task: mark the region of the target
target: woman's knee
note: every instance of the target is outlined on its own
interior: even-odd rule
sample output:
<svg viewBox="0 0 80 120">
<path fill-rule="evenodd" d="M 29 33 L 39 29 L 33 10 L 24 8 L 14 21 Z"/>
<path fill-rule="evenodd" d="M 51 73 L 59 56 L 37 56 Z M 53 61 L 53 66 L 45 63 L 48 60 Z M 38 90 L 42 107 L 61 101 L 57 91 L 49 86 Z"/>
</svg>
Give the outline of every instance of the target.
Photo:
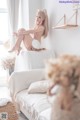
<svg viewBox="0 0 80 120">
<path fill-rule="evenodd" d="M 18 34 L 17 37 L 18 40 L 23 40 L 24 39 L 24 35 L 22 34 Z"/>
<path fill-rule="evenodd" d="M 20 28 L 18 31 L 18 33 L 23 33 L 21 32 L 27 31 L 23 28 Z"/>
</svg>

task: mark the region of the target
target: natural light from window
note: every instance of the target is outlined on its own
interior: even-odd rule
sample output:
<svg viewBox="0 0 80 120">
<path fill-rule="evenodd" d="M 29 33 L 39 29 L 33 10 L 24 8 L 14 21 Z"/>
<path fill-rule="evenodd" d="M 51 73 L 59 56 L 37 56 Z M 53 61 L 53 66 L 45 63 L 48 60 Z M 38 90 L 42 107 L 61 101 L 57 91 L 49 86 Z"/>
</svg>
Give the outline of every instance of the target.
<svg viewBox="0 0 80 120">
<path fill-rule="evenodd" d="M 1 62 L 3 58 L 6 54 L 6 51 L 8 51 L 4 48 L 3 43 L 8 40 L 9 36 L 9 30 L 8 17 L 8 13 L 7 4 L 7 0 L 0 0 L 0 82 L 5 81 L 7 73 L 7 71 L 2 68 L 1 63 Z"/>
<path fill-rule="evenodd" d="M 8 15 L 7 4 L 7 0 L 0 0 L 0 43 L 1 43 L 7 40 L 8 38 L 8 34 L 9 36 L 8 31 L 9 31 L 8 26 L 9 28 L 8 19 Z"/>
</svg>

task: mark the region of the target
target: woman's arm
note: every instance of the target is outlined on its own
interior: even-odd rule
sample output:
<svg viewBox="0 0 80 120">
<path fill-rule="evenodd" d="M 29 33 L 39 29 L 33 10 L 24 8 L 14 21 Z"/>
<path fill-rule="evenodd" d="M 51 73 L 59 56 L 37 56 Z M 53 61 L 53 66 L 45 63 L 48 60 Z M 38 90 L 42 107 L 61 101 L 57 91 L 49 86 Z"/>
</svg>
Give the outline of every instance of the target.
<svg viewBox="0 0 80 120">
<path fill-rule="evenodd" d="M 32 34 L 42 32 L 44 31 L 44 27 L 42 26 L 40 26 L 40 27 L 28 30 L 22 31 L 22 34 L 30 34 L 31 33 Z"/>
<path fill-rule="evenodd" d="M 19 29 L 17 33 L 15 33 L 13 34 L 17 37 L 20 35 L 32 34 L 37 33 L 41 33 L 41 35 L 44 31 L 44 27 L 42 26 L 37 27 L 39 28 L 35 28 L 27 30 L 26 30 L 23 28 Z"/>
</svg>

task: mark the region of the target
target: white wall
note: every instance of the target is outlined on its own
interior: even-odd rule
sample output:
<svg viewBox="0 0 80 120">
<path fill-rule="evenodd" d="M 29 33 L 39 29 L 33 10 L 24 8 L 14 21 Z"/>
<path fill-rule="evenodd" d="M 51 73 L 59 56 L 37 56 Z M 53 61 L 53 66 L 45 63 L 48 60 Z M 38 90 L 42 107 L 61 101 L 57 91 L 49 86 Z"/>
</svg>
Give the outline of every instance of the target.
<svg viewBox="0 0 80 120">
<path fill-rule="evenodd" d="M 42 0 L 21 0 L 21 10 L 22 14 L 21 12 L 22 16 L 22 27 L 24 27 L 26 29 L 30 27 L 33 27 L 36 13 L 37 9 L 41 9 L 42 7 Z"/>
<path fill-rule="evenodd" d="M 42 7 L 47 9 L 49 18 L 49 34 L 47 42 L 47 46 L 51 47 L 50 48 L 55 50 L 56 54 L 57 54 L 70 53 L 79 54 L 80 56 L 80 27 L 75 28 L 63 29 L 64 30 L 60 29 L 55 29 L 57 30 L 52 29 L 52 26 L 55 26 L 56 24 L 64 14 L 66 14 L 68 19 L 73 13 L 73 5 L 69 3 L 65 4 L 63 4 L 59 3 L 59 0 L 44 0 L 42 6 Z M 80 16 L 79 14 L 78 22 L 80 25 Z M 75 21 L 74 17 L 72 20 L 73 24 Z M 80 15 L 80 10 L 79 13 Z"/>
<path fill-rule="evenodd" d="M 41 9 L 42 7 L 42 0 L 29 0 L 29 22 L 30 22 L 29 26 L 32 27 L 33 27 L 36 13 L 37 9 Z"/>
</svg>

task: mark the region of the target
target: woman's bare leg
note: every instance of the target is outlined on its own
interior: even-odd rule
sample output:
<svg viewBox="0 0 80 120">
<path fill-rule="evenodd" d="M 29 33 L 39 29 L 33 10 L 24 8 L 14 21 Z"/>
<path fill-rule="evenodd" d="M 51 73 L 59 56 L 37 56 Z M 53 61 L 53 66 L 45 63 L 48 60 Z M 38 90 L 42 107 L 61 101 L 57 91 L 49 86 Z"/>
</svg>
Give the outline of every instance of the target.
<svg viewBox="0 0 80 120">
<path fill-rule="evenodd" d="M 37 49 L 32 46 L 32 42 L 33 38 L 28 34 L 27 33 L 24 37 L 23 41 L 24 45 L 25 46 L 27 50 L 38 51 L 45 50 L 47 49 L 43 48 Z"/>
<path fill-rule="evenodd" d="M 16 43 L 14 46 L 9 52 L 18 51 L 20 51 L 20 45 L 23 39 L 24 39 L 24 35 L 18 35 Z"/>
<path fill-rule="evenodd" d="M 27 50 L 32 50 L 32 42 L 33 38 L 30 36 L 32 35 L 26 34 L 24 37 L 23 41 L 24 45 Z"/>
<path fill-rule="evenodd" d="M 27 50 L 37 51 L 46 50 L 46 48 L 40 48 L 38 49 L 33 47 L 32 44 L 32 40 L 35 39 L 30 36 L 32 35 L 26 34 L 23 40 L 23 42 Z"/>
</svg>

